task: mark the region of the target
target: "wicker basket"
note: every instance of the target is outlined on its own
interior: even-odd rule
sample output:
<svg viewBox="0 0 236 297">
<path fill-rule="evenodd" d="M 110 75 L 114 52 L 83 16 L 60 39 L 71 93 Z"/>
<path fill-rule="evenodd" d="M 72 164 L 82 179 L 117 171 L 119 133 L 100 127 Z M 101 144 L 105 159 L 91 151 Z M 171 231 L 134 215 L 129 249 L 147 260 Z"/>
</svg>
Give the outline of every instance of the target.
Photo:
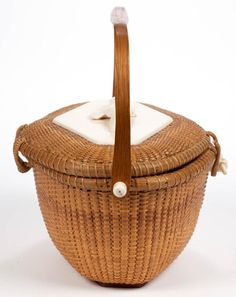
<svg viewBox="0 0 236 297">
<path fill-rule="evenodd" d="M 62 108 L 31 124 L 22 126 L 18 129 L 14 146 L 14 157 L 20 172 L 26 172 L 33 166 L 39 203 L 48 232 L 56 247 L 69 263 L 81 274 L 103 285 L 136 287 L 147 283 L 159 274 L 179 255 L 189 240 L 194 230 L 201 206 L 209 170 L 214 176 L 219 166 L 220 147 L 214 134 L 206 131 L 192 121 L 174 113 L 150 105 L 148 106 L 172 117 L 172 123 L 162 130 L 138 145 L 130 145 L 130 127 L 128 37 L 126 23 L 121 21 L 114 22 L 115 42 L 115 62 L 113 94 L 116 99 L 116 120 L 115 145 L 98 145 L 53 123 L 55 117 L 79 106 L 79 104 Z M 28 159 L 27 163 L 20 158 L 19 152 Z M 117 183 L 123 187 L 117 189 Z"/>
</svg>

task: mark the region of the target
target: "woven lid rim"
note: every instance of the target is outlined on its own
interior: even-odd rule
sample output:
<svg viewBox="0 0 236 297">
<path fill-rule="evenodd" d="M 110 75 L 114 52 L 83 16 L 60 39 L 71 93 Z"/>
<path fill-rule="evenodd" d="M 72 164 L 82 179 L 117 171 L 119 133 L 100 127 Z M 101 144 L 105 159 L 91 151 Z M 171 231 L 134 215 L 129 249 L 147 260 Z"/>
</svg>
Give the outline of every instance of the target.
<svg viewBox="0 0 236 297">
<path fill-rule="evenodd" d="M 131 191 L 140 191 L 147 192 L 174 187 L 184 183 L 195 177 L 199 175 L 204 171 L 208 172 L 212 167 L 216 154 L 216 150 L 212 144 L 209 149 L 208 149 L 195 159 L 191 162 L 186 164 L 185 165 L 170 172 L 165 172 L 159 175 L 132 177 L 131 182 Z M 40 165 L 35 164 L 34 168 L 43 172 L 47 175 L 63 184 L 77 188 L 82 190 L 95 191 L 99 191 L 103 192 L 110 191 L 111 187 L 111 178 L 92 178 L 73 176 L 58 172 Z"/>
</svg>

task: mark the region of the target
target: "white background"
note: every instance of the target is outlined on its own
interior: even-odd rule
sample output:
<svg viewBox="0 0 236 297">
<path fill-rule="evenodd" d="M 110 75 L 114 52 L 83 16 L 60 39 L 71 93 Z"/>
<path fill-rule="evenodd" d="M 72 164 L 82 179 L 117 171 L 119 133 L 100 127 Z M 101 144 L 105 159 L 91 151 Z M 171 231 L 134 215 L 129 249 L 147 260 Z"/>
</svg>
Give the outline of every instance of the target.
<svg viewBox="0 0 236 297">
<path fill-rule="evenodd" d="M 193 296 L 236 296 L 236 153 L 235 127 L 236 73 L 236 0 L 197 0 L 134 1 L 88 0 L 84 1 L 76 0 L 46 0 L 34 1 L 0 0 L 0 193 L 0 296 L 34 296 L 111 296 Z M 133 100 L 151 103 L 182 114 L 196 121 L 207 130 L 211 130 L 217 134 L 230 166 L 228 176 L 209 177 L 206 197 L 195 233 L 191 241 L 180 257 L 160 276 L 143 288 L 132 290 L 102 288 L 82 277 L 72 269 L 58 253 L 49 239 L 39 211 L 33 180 L 32 171 L 24 175 L 17 172 L 12 155 L 12 145 L 17 127 L 25 123 L 29 123 L 60 107 L 74 103 L 89 100 L 111 98 L 113 63 L 113 29 L 110 23 L 110 12 L 114 5 L 125 5 L 128 11 L 130 20 L 129 25 L 131 60 L 131 96 Z"/>
</svg>

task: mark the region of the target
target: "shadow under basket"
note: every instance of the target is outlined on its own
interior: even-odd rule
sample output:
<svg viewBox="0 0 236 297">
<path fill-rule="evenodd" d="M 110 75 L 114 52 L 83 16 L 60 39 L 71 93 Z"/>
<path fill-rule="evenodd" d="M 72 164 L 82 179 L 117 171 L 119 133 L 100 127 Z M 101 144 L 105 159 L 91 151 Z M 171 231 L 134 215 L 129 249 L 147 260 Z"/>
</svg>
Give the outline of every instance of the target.
<svg viewBox="0 0 236 297">
<path fill-rule="evenodd" d="M 209 171 L 215 176 L 219 166 L 220 148 L 216 137 L 212 132 L 207 132 L 196 123 L 180 115 L 149 105 L 149 108 L 172 118 L 172 122 L 167 126 L 139 144 L 132 145 L 130 130 L 129 55 L 127 24 L 114 22 L 115 42 L 115 63 L 113 93 L 115 98 L 116 124 L 114 145 L 95 144 L 82 136 L 54 123 L 56 117 L 80 107 L 81 103 L 62 108 L 31 124 L 21 126 L 17 131 L 14 146 L 14 156 L 19 172 L 25 172 L 33 168 L 40 207 L 48 232 L 54 244 L 67 261 L 82 275 L 104 286 L 131 287 L 140 287 L 160 274 L 181 252 L 188 242 L 194 230 L 202 203 Z M 27 160 L 22 161 L 22 154 Z"/>
</svg>

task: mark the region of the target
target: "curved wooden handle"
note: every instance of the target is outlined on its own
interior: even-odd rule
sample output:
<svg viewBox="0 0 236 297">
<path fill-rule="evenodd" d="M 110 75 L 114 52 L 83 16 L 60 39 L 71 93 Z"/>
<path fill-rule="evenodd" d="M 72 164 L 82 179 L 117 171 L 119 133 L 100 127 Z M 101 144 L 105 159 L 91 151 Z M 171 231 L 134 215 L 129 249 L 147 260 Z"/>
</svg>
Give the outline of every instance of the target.
<svg viewBox="0 0 236 297">
<path fill-rule="evenodd" d="M 130 88 L 129 65 L 129 50 L 128 33 L 126 23 L 114 23 L 114 70 L 113 93 L 114 98 L 115 96 L 116 117 L 115 140 L 113 160 L 112 171 L 112 191 L 114 196 L 119 197 L 124 197 L 128 195 L 131 178 L 131 151 L 130 128 Z"/>
</svg>

